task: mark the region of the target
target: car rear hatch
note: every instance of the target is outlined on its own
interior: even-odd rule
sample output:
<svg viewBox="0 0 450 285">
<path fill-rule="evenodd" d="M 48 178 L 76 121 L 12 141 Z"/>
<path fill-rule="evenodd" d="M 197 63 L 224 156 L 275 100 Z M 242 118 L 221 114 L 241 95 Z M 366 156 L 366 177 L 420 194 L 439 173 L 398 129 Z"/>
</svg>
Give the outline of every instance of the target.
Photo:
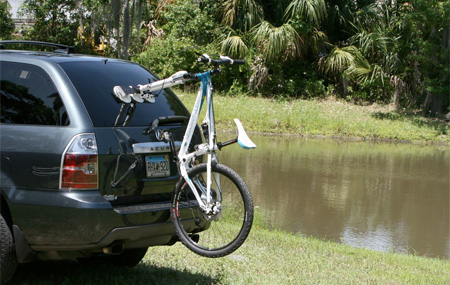
<svg viewBox="0 0 450 285">
<path fill-rule="evenodd" d="M 154 132 L 146 133 L 145 131 L 154 120 L 161 117 L 176 118 L 172 120 L 162 120 L 158 129 L 169 129 L 173 134 L 177 146 L 181 145 L 181 141 L 185 130 L 189 113 L 174 93 L 169 90 L 162 90 L 154 94 L 156 99 L 154 103 L 123 103 L 113 93 L 114 86 L 135 86 L 157 80 L 155 75 L 138 65 L 129 62 L 105 61 L 73 62 L 60 63 L 77 90 L 87 110 L 94 126 L 95 137 L 98 151 L 98 186 L 104 198 L 110 201 L 117 212 L 127 214 L 144 211 L 159 211 L 170 207 L 169 201 L 175 184 L 179 177 L 177 166 L 173 161 L 173 156 L 170 150 L 169 144 L 158 140 Z M 198 128 L 194 135 L 191 147 L 201 142 L 202 138 Z"/>
</svg>

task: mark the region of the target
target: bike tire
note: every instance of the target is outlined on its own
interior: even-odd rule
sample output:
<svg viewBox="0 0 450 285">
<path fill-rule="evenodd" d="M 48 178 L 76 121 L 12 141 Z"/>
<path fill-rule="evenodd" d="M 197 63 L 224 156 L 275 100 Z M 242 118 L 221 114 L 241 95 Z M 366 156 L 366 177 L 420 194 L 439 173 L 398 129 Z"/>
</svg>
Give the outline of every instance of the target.
<svg viewBox="0 0 450 285">
<path fill-rule="evenodd" d="M 213 199 L 216 200 L 221 196 L 221 212 L 217 215 L 207 215 L 202 212 L 190 188 L 183 178 L 180 178 L 175 188 L 172 199 L 172 207 L 171 211 L 172 219 L 176 233 L 183 244 L 192 251 L 202 256 L 211 258 L 222 257 L 231 253 L 238 249 L 247 238 L 252 226 L 253 220 L 253 204 L 251 195 L 247 186 L 241 177 L 232 169 L 222 164 L 213 164 L 211 169 L 212 173 L 212 185 Z M 203 163 L 193 167 L 188 171 L 188 175 L 191 180 L 198 189 L 206 187 L 207 164 Z M 220 185 L 221 191 L 221 195 L 217 195 L 219 187 L 216 185 Z"/>
</svg>

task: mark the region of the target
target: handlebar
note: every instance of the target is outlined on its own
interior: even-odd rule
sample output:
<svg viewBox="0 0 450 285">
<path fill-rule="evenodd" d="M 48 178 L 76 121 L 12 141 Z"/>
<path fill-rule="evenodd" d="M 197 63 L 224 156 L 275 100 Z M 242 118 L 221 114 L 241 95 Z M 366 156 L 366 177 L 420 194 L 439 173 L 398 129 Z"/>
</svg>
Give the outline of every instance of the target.
<svg viewBox="0 0 450 285">
<path fill-rule="evenodd" d="M 150 93 L 177 85 L 183 84 L 187 81 L 194 80 L 199 80 L 199 74 L 193 74 L 186 71 L 179 71 L 167 78 L 152 82 L 152 83 L 142 85 L 140 84 L 135 87 L 119 86 L 115 86 L 112 93 L 121 101 L 124 103 L 129 103 L 133 100 L 140 103 L 146 101 L 154 104 L 154 96 Z M 245 60 L 234 60 L 226 56 L 219 56 L 221 59 L 214 60 L 206 54 L 202 54 L 197 61 L 214 65 L 214 69 L 210 71 L 210 74 L 220 73 L 219 65 L 228 64 L 245 64 Z"/>
<path fill-rule="evenodd" d="M 223 64 L 245 64 L 245 60 L 233 59 L 229 58 L 231 57 L 224 56 L 220 56 L 219 55 L 220 59 L 216 60 L 211 59 L 207 54 L 203 54 L 202 56 L 198 58 L 199 63 L 200 62 L 212 64 L 212 65 L 217 66 Z"/>
</svg>

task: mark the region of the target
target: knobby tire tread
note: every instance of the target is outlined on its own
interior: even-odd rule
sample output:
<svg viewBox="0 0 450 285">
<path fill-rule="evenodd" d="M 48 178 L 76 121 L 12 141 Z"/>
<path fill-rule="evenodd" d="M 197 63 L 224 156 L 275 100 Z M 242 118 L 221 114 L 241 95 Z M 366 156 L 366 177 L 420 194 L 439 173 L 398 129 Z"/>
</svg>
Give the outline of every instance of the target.
<svg viewBox="0 0 450 285">
<path fill-rule="evenodd" d="M 253 208 L 253 201 L 249 190 L 243 179 L 232 169 L 224 165 L 216 163 L 212 165 L 212 172 L 217 172 L 229 178 L 230 180 L 235 182 L 244 200 L 245 206 L 245 214 L 246 220 L 236 239 L 228 246 L 219 250 L 213 250 L 213 251 L 200 247 L 188 237 L 184 230 L 180 220 L 175 213 L 175 206 L 177 198 L 181 188 L 185 182 L 182 176 L 177 183 L 172 198 L 172 210 L 171 208 L 172 221 L 176 232 L 181 242 L 189 249 L 195 253 L 204 257 L 215 258 L 222 257 L 230 254 L 239 248 L 247 238 L 250 232 L 252 226 L 254 213 Z M 206 162 L 193 167 L 188 172 L 188 176 L 190 177 L 203 172 L 206 172 Z"/>
<path fill-rule="evenodd" d="M 0 239 L 1 237 L 0 246 L 0 283 L 3 284 L 10 280 L 14 274 L 18 264 L 13 237 L 11 231 L 3 217 L 0 214 Z"/>
</svg>

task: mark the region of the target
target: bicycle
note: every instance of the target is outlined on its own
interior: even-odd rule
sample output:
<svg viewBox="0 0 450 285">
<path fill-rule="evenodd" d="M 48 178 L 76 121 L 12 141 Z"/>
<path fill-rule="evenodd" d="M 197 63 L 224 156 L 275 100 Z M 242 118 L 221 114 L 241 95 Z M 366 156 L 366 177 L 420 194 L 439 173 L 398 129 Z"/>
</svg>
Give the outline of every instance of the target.
<svg viewBox="0 0 450 285">
<path fill-rule="evenodd" d="M 200 86 L 190 118 L 178 116 L 156 118 L 144 132 L 148 134 L 154 131 L 158 140 L 168 142 L 181 176 L 176 185 L 172 196 L 171 207 L 171 217 L 176 233 L 183 244 L 192 251 L 202 256 L 209 257 L 220 257 L 230 254 L 240 247 L 247 237 L 252 226 L 253 218 L 253 204 L 250 192 L 244 181 L 234 170 L 218 162 L 216 152 L 226 146 L 237 143 L 245 149 L 257 148 L 246 133 L 239 119 L 234 119 L 237 129 L 237 138 L 221 143 L 216 141 L 213 100 L 212 76 L 221 72 L 220 66 L 226 64 L 245 64 L 244 60 L 235 60 L 221 55 L 219 59 L 212 59 L 205 53 L 197 61 L 214 66 L 211 70 L 201 73 L 192 74 L 185 71 L 180 71 L 167 78 L 126 90 L 118 85 L 114 89 L 114 94 L 125 103 L 129 103 L 133 100 L 140 103 L 145 102 L 155 102 L 155 92 L 193 80 L 200 81 Z M 179 151 L 176 150 L 174 138 L 169 131 L 159 129 L 158 125 L 162 122 L 177 122 L 189 120 Z M 201 125 L 206 142 L 196 146 L 194 152 L 187 152 L 198 121 L 205 98 L 207 107 L 205 119 Z M 197 158 L 207 156 L 207 163 L 199 163 Z M 196 232 L 199 227 L 204 230 Z"/>
</svg>

